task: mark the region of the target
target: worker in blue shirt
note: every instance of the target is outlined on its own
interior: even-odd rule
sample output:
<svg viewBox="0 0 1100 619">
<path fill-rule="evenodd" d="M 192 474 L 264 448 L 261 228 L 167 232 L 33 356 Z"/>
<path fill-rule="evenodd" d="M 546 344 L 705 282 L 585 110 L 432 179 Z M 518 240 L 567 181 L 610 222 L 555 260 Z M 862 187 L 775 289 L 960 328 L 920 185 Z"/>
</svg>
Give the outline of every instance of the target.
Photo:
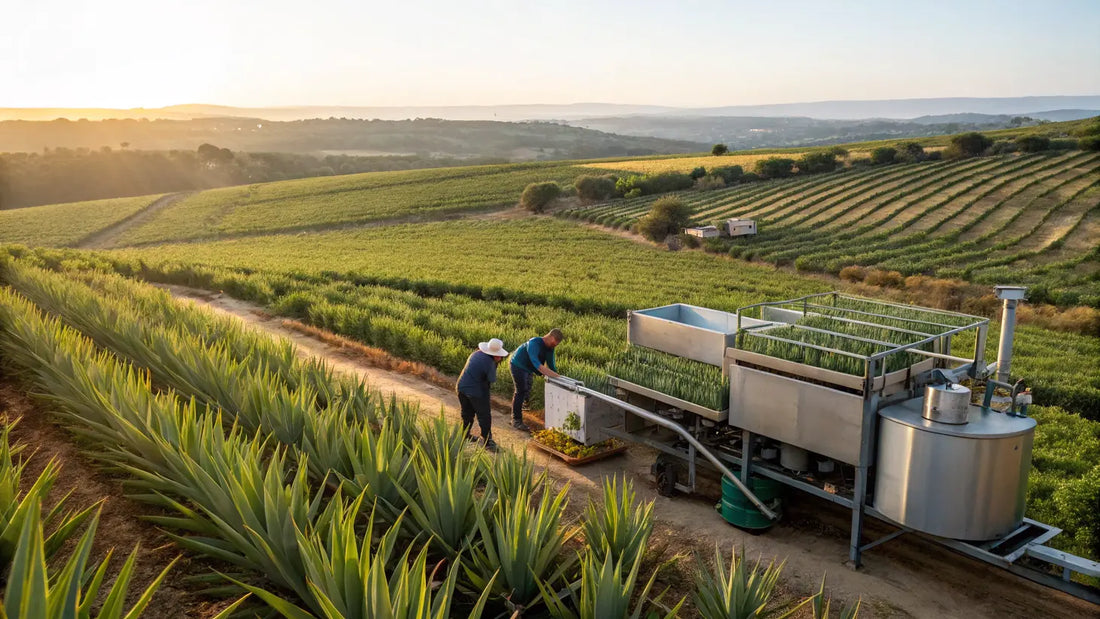
<svg viewBox="0 0 1100 619">
<path fill-rule="evenodd" d="M 456 388 L 461 409 L 461 418 L 467 439 L 476 440 L 469 433 L 476 415 L 483 445 L 488 451 L 495 451 L 497 447 L 491 436 L 491 420 L 490 393 L 491 384 L 496 381 L 497 367 L 510 354 L 504 349 L 502 340 L 495 337 L 486 342 L 479 343 L 478 349 L 470 355 L 460 375 Z"/>
<path fill-rule="evenodd" d="M 531 393 L 534 377 L 537 374 L 547 377 L 558 377 L 554 354 L 555 347 L 563 341 L 564 337 L 560 329 L 554 328 L 546 336 L 534 337 L 517 348 L 511 356 L 510 369 L 515 388 L 512 404 L 512 426 L 518 430 L 529 431 L 529 427 L 523 422 L 522 411 L 523 404 Z"/>
</svg>

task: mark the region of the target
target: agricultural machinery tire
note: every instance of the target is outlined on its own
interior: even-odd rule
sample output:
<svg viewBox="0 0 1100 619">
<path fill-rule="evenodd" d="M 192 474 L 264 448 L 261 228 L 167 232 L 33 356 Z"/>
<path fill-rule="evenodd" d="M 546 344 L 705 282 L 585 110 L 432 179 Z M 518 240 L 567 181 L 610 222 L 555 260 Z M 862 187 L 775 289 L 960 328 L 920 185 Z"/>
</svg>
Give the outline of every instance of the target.
<svg viewBox="0 0 1100 619">
<path fill-rule="evenodd" d="M 674 496 L 676 492 L 677 476 L 677 464 L 663 457 L 658 457 L 657 461 L 651 467 L 655 478 L 658 494 L 665 497 L 670 497 Z"/>
</svg>

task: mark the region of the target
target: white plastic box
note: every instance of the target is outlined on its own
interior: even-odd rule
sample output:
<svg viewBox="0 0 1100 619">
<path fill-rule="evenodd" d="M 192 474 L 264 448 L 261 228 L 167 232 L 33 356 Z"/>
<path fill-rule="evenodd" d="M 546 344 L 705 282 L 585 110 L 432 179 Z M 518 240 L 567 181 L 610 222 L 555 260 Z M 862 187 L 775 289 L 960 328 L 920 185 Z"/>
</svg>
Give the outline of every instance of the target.
<svg viewBox="0 0 1100 619">
<path fill-rule="evenodd" d="M 582 395 L 548 380 L 545 385 L 544 400 L 545 404 L 544 419 L 546 427 L 558 429 L 584 445 L 590 445 L 610 438 L 602 429 L 623 424 L 622 411 L 614 408 L 605 402 Z M 580 428 L 575 430 L 564 429 L 571 412 L 576 414 Z"/>
</svg>

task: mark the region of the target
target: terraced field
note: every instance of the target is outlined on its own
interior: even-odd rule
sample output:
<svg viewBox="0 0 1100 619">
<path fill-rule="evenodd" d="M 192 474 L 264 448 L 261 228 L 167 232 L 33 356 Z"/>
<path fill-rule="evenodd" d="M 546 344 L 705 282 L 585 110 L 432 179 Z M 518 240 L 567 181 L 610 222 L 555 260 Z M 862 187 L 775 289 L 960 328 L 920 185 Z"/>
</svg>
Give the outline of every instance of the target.
<svg viewBox="0 0 1100 619">
<path fill-rule="evenodd" d="M 958 277 L 981 283 L 1001 283 L 1008 280 L 1045 284 L 1062 303 L 1100 305 L 1100 254 L 1100 154 L 1073 151 L 1053 154 L 990 157 L 953 162 L 933 162 L 848 171 L 784 181 L 740 186 L 707 193 L 685 192 L 679 196 L 693 208 L 695 223 L 709 223 L 736 216 L 757 219 L 759 234 L 729 241 L 730 255 L 777 264 L 793 264 L 801 270 L 836 272 L 848 265 L 875 266 L 908 274 L 922 273 L 946 277 Z M 647 197 L 567 210 L 561 215 L 613 227 L 628 228 L 647 212 L 656 198 Z"/>
</svg>

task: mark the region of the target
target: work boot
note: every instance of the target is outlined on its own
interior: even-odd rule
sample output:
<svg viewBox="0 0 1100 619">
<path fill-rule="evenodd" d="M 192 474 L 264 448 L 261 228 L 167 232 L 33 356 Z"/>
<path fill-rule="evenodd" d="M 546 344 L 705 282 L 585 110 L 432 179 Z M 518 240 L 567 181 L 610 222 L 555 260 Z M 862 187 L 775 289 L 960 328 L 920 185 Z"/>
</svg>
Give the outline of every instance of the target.
<svg viewBox="0 0 1100 619">
<path fill-rule="evenodd" d="M 485 450 L 494 453 L 498 451 L 498 446 L 492 438 L 490 438 L 483 445 Z"/>
<path fill-rule="evenodd" d="M 480 440 L 480 438 L 469 434 L 465 435 L 465 440 L 472 443 L 478 443 Z"/>
<path fill-rule="evenodd" d="M 515 429 L 525 432 L 529 432 L 531 431 L 530 427 L 521 420 L 517 421 L 513 421 L 511 425 Z"/>
</svg>

